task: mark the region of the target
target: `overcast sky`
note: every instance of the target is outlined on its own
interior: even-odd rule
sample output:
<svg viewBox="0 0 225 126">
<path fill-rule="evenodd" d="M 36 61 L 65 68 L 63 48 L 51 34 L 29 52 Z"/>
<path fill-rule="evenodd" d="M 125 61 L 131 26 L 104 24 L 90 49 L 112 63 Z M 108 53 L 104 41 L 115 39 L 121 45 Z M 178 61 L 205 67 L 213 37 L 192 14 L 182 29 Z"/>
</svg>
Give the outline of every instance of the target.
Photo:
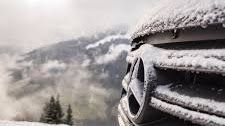
<svg viewBox="0 0 225 126">
<path fill-rule="evenodd" d="M 48 44 L 54 43 L 62 40 L 66 40 L 74 38 L 78 36 L 92 34 L 99 31 L 110 28 L 114 26 L 124 24 L 129 26 L 133 26 L 143 14 L 146 11 L 150 8 L 152 4 L 152 0 L 86 0 L 0 0 L 0 45 L 14 45 L 26 48 L 26 49 L 39 47 Z"/>
</svg>

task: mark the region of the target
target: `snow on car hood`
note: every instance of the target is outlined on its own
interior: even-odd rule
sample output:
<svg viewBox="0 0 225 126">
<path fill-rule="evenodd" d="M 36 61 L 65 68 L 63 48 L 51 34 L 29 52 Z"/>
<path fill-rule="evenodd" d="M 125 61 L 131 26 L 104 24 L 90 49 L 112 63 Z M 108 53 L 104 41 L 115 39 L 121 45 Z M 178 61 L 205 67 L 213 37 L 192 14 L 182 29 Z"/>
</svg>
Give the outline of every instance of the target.
<svg viewBox="0 0 225 126">
<path fill-rule="evenodd" d="M 210 24 L 223 23 L 224 25 L 225 21 L 225 0 L 172 0 L 174 1 L 168 0 L 161 0 L 163 1 L 159 2 L 158 6 L 151 8 L 151 9 L 148 14 L 145 15 L 143 19 L 140 20 L 135 29 L 132 33 L 132 39 L 149 34 L 153 34 L 156 32 L 160 32 L 172 29 L 178 29 L 188 27 L 199 26 L 206 27 Z"/>
</svg>

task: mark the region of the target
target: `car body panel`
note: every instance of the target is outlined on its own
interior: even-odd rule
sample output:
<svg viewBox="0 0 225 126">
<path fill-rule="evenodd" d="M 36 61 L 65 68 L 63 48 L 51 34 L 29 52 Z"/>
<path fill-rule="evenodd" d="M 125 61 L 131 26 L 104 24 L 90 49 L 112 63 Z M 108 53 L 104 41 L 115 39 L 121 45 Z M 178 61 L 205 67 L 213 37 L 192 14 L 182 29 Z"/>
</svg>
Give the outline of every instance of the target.
<svg viewBox="0 0 225 126">
<path fill-rule="evenodd" d="M 133 40 L 133 43 L 137 43 L 141 42 L 150 44 L 154 45 L 161 44 L 185 42 L 189 42 L 194 41 L 198 42 L 199 41 L 210 40 L 225 39 L 225 29 L 223 26 L 223 24 L 212 24 L 214 25 L 210 25 L 206 28 L 204 28 L 200 26 L 192 27 L 188 27 L 184 29 L 173 29 L 165 31 L 152 34 L 147 34 L 143 36 L 137 38 Z"/>
</svg>

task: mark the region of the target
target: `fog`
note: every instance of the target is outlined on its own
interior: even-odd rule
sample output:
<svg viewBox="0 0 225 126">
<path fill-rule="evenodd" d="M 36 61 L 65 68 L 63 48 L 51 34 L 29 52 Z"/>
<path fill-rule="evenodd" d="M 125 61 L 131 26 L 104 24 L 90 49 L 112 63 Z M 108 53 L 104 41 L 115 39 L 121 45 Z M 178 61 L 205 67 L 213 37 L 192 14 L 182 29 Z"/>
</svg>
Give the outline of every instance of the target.
<svg viewBox="0 0 225 126">
<path fill-rule="evenodd" d="M 17 56 L 12 57 L 8 55 L 4 54 L 0 56 L 1 59 L 0 64 L 0 86 L 1 90 L 0 101 L 0 105 L 2 110 L 0 114 L 0 119 L 13 120 L 19 120 L 38 121 L 40 117 L 44 103 L 49 100 L 51 95 L 55 96 L 60 93 L 61 97 L 60 97 L 63 107 L 67 107 L 67 104 L 72 104 L 74 111 L 74 118 L 77 120 L 96 120 L 94 119 L 103 120 L 108 118 L 107 112 L 108 106 L 106 102 L 116 98 L 112 97 L 116 97 L 119 92 L 115 90 L 103 88 L 99 82 L 93 79 L 93 75 L 86 68 L 75 62 L 71 64 L 60 63 L 57 61 L 50 61 L 42 65 L 38 69 L 30 63 L 25 62 L 21 64 L 16 64 Z M 18 81 L 13 81 L 11 74 L 8 69 L 24 69 L 24 67 L 28 67 L 32 70 L 27 71 L 27 73 L 25 69 L 22 74 L 23 74 L 24 78 Z M 102 77 L 108 76 L 103 74 L 102 74 Z M 5 64 L 6 61 L 10 64 Z M 31 85 L 31 79 L 33 82 Z"/>
<path fill-rule="evenodd" d="M 105 54 L 99 55 L 91 59 L 86 59 L 82 62 L 75 61 L 68 63 L 56 60 L 49 60 L 38 65 L 30 61 L 17 62 L 23 59 L 24 54 L 38 48 L 47 46 L 65 40 L 74 39 L 81 36 L 94 36 L 96 33 L 103 32 L 108 29 L 122 28 L 126 27 L 130 28 L 134 26 L 139 19 L 149 8 L 149 6 L 154 6 L 153 0 L 144 0 L 140 1 L 134 0 L 0 0 L 0 77 L 0 108 L 1 106 L 0 120 L 19 120 L 38 121 L 44 104 L 48 100 L 50 96 L 59 94 L 64 108 L 67 104 L 71 103 L 75 114 L 76 121 L 83 120 L 111 120 L 111 114 L 115 114 L 116 104 L 115 100 L 120 98 L 120 90 L 113 88 L 108 88 L 102 80 L 113 79 L 104 69 L 97 75 L 88 69 L 89 66 L 94 64 L 100 68 L 103 64 L 114 64 L 114 61 L 121 57 L 121 54 L 129 50 L 129 46 L 123 43 L 118 45 L 114 44 L 110 45 L 108 50 Z M 122 77 L 118 73 L 114 78 Z M 109 69 L 116 70 L 111 65 Z"/>
<path fill-rule="evenodd" d="M 0 106 L 2 110 L 0 114 L 0 120 L 14 120 L 39 121 L 43 107 L 52 95 L 55 96 L 60 95 L 60 99 L 64 110 L 68 104 L 71 104 L 73 109 L 75 122 L 79 122 L 84 123 L 89 121 L 95 122 L 98 126 L 100 121 L 105 123 L 101 125 L 108 125 L 110 126 L 117 122 L 111 119 L 116 116 L 116 107 L 120 94 L 120 87 L 116 87 L 117 83 L 113 82 L 109 79 L 116 79 L 122 70 L 113 76 L 108 73 L 110 71 L 105 71 L 103 65 L 118 63 L 117 59 L 121 59 L 121 54 L 129 50 L 129 45 L 123 44 L 113 44 L 103 48 L 109 50 L 104 53 L 96 54 L 96 57 L 88 58 L 81 61 L 74 59 L 70 62 L 65 62 L 58 60 L 47 59 L 47 60 L 37 64 L 32 60 L 37 60 L 31 55 L 33 59 L 29 61 L 24 59 L 25 55 L 20 53 L 14 53 L 10 50 L 3 50 L 0 54 L 1 61 L 0 62 L 0 87 L 1 91 L 0 96 Z M 108 65 L 108 70 L 115 69 L 115 67 Z M 104 47 L 96 47 L 92 49 L 100 50 Z M 93 71 L 99 70 L 104 70 L 97 74 Z M 82 56 L 86 57 L 86 52 L 81 52 Z M 126 64 L 119 63 L 123 66 Z M 88 68 L 91 66 L 92 70 Z M 82 47 L 86 49 L 86 46 Z M 41 53 L 40 49 L 38 53 Z"/>
<path fill-rule="evenodd" d="M 129 27 L 134 25 L 143 14 L 149 7 L 153 2 L 149 0 L 135 1 L 137 0 L 69 0 L 0 0 L 0 21 L 0 45 L 16 45 L 20 47 L 29 51 L 35 48 L 60 41 L 75 38 L 79 36 L 94 34 L 97 32 L 117 26 L 123 25 L 127 25 Z"/>
</svg>

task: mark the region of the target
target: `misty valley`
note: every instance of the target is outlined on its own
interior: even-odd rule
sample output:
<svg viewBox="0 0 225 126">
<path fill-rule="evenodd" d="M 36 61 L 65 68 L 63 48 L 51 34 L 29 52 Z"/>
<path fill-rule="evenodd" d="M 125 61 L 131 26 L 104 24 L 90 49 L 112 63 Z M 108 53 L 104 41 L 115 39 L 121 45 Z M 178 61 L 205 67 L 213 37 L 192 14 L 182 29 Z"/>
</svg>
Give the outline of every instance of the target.
<svg viewBox="0 0 225 126">
<path fill-rule="evenodd" d="M 0 126 L 225 126 L 225 0 L 96 0 L 0 0 L 0 111 Z"/>
<path fill-rule="evenodd" d="M 75 39 L 46 46 L 24 53 L 18 49 L 13 47 L 4 47 L 0 48 L 0 73 L 0 86 L 1 90 L 0 95 L 0 104 L 1 108 L 0 119 L 5 120 L 39 122 L 44 108 L 49 101 L 51 96 L 58 97 L 60 100 L 61 108 L 65 117 L 68 105 L 69 103 L 73 112 L 73 123 L 77 126 L 98 126 L 102 125 L 107 126 L 112 126 L 116 125 L 117 111 L 117 105 L 120 97 L 121 87 L 120 85 L 126 70 L 126 64 L 125 59 L 130 47 L 129 46 L 129 39 L 126 30 L 120 30 L 110 30 L 90 36 L 85 36 Z"/>
</svg>

